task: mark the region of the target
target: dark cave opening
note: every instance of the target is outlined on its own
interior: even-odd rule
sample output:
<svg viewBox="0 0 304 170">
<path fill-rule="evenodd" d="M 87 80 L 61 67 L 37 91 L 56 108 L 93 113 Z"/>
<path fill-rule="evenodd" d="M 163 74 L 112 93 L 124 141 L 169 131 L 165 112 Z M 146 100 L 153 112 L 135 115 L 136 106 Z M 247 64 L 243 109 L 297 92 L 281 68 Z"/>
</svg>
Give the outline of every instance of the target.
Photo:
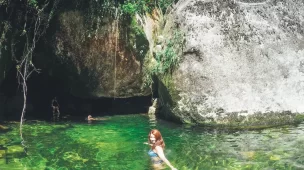
<svg viewBox="0 0 304 170">
<path fill-rule="evenodd" d="M 27 103 L 27 111 L 25 115 L 25 119 L 52 120 L 52 100 L 56 97 L 59 104 L 60 117 L 72 117 L 76 119 L 85 119 L 89 114 L 93 116 L 106 116 L 128 114 L 138 114 L 147 113 L 149 108 L 151 105 L 151 95 L 147 96 L 141 96 L 126 98 L 110 98 L 102 97 L 93 99 L 85 98 L 81 98 L 74 96 L 69 93 L 69 88 L 58 78 L 50 76 L 46 73 L 34 73 L 29 79 L 27 83 L 28 88 Z M 4 120 L 19 120 L 21 114 L 23 103 L 23 94 L 21 90 L 22 86 L 18 86 L 16 75 L 16 70 L 14 66 L 8 75 L 1 85 L 1 98 L 5 99 L 0 101 L 3 102 L 3 107 L 0 112 Z"/>
</svg>

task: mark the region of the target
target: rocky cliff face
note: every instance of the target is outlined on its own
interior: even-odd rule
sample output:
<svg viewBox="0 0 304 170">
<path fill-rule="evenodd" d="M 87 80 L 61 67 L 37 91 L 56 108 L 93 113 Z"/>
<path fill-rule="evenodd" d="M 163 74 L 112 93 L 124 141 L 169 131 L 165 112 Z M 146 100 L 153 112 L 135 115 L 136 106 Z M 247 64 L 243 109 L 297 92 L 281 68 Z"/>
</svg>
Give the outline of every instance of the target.
<svg viewBox="0 0 304 170">
<path fill-rule="evenodd" d="M 19 107 L 23 106 L 22 100 L 23 96 L 15 86 L 22 87 L 16 80 L 16 68 L 24 68 L 15 64 L 25 63 L 22 57 L 26 56 L 31 66 L 35 66 L 41 74 L 34 72 L 28 78 L 27 84 L 28 90 L 28 103 L 32 102 L 35 112 L 41 108 L 48 111 L 50 98 L 60 95 L 63 100 L 72 97 L 91 100 L 103 97 L 108 98 L 125 98 L 137 96 L 149 96 L 151 91 L 145 80 L 145 75 L 143 67 L 143 62 L 149 47 L 148 42 L 142 30 L 138 25 L 135 16 L 128 13 L 122 7 L 124 1 L 98 1 L 92 0 L 52 1 L 48 3 L 43 1 L 0 1 L 0 11 L 4 15 L 0 15 L 0 119 L 2 120 L 3 113 L 12 117 L 21 112 Z"/>
<path fill-rule="evenodd" d="M 83 15 L 82 11 L 75 11 L 71 12 L 65 12 L 60 15 L 58 21 L 59 28 L 54 36 L 54 40 L 53 47 L 56 55 L 63 63 L 67 63 L 62 71 L 70 74 L 67 80 L 71 89 L 71 93 L 77 96 L 84 97 L 116 97 L 120 98 L 136 96 L 145 96 L 150 94 L 149 88 L 144 86 L 142 66 L 142 60 L 148 48 L 148 43 L 145 38 L 144 34 L 140 34 L 133 29 L 132 24 L 134 25 L 132 18 L 121 17 L 119 13 L 115 15 L 110 14 L 102 16 L 93 16 L 97 20 L 92 21 L 88 21 L 89 18 Z M 91 25 L 95 25 L 93 30 Z"/>
<path fill-rule="evenodd" d="M 168 17 L 173 21 L 164 28 L 164 36 L 172 30 L 177 28 L 185 33 L 185 43 L 179 66 L 166 81 L 164 78 L 169 76 L 160 76 L 160 85 L 164 86 L 160 90 L 160 94 L 167 94 L 168 98 L 163 96 L 163 106 L 182 121 L 192 123 L 213 123 L 239 125 L 259 125 L 283 123 L 294 121 L 296 113 L 304 112 L 304 34 L 304 6 L 303 1 L 277 1 L 273 0 L 265 1 L 230 1 L 180 0 Z"/>
</svg>

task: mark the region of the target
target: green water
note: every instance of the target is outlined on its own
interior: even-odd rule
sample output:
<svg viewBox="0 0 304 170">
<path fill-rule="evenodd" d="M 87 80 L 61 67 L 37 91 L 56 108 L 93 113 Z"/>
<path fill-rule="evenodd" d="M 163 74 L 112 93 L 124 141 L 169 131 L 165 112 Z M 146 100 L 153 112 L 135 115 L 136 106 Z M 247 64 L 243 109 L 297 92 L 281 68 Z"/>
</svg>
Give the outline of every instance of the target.
<svg viewBox="0 0 304 170">
<path fill-rule="evenodd" d="M 25 123 L 23 133 L 25 151 L 19 136 L 18 124 L 6 124 L 14 130 L 4 133 L 0 133 L 0 144 L 8 149 L 6 156 L 4 149 L 0 150 L 0 169 L 17 170 L 22 170 L 26 169 L 31 170 L 51 170 L 88 169 L 139 170 L 152 169 L 149 156 L 147 154 L 149 147 L 143 143 L 147 141 L 147 136 L 150 129 L 155 128 L 159 129 L 162 133 L 166 144 L 165 154 L 171 163 L 177 168 L 181 170 L 187 170 L 191 169 L 196 170 L 237 170 L 241 169 L 250 170 L 258 170 L 262 169 L 273 170 L 304 169 L 304 123 L 297 126 L 280 127 L 256 131 L 240 131 L 230 132 L 222 130 L 214 130 L 203 128 L 182 126 L 158 120 L 151 121 L 148 116 L 142 115 L 129 115 L 125 116 L 116 116 L 110 117 L 106 120 L 96 121 L 89 124 L 87 121 L 79 122 L 71 122 L 53 123 L 45 122 Z"/>
</svg>

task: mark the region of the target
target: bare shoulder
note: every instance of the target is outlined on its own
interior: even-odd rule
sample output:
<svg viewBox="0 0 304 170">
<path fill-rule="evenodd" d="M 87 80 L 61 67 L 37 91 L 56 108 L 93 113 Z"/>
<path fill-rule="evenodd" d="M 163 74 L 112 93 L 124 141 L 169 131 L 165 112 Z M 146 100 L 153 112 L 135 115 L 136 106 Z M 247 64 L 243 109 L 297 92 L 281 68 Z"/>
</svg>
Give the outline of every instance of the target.
<svg viewBox="0 0 304 170">
<path fill-rule="evenodd" d="M 163 151 L 163 148 L 162 147 L 157 145 L 155 148 L 155 150 L 159 151 Z"/>
</svg>

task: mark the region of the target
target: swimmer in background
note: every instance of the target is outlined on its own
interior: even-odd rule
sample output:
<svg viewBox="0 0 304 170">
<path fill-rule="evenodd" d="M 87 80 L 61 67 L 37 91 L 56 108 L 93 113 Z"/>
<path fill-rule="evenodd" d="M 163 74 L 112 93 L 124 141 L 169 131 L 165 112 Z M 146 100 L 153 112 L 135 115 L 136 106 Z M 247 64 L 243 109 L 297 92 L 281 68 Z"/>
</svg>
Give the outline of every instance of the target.
<svg viewBox="0 0 304 170">
<path fill-rule="evenodd" d="M 89 124 L 93 122 L 91 121 L 95 119 L 90 115 L 88 115 L 88 118 L 87 116 L 86 121 L 87 119 Z"/>
<path fill-rule="evenodd" d="M 148 136 L 148 143 L 151 147 L 151 148 L 148 152 L 148 154 L 151 158 L 151 160 L 155 169 L 163 169 L 163 163 L 166 163 L 171 169 L 172 170 L 177 170 L 176 168 L 171 165 L 171 164 L 167 159 L 164 154 L 164 151 L 165 143 L 160 132 L 158 130 L 154 129 L 152 130 L 151 130 Z"/>
<path fill-rule="evenodd" d="M 87 119 L 88 121 L 95 120 L 97 119 L 94 118 L 90 115 L 88 115 Z"/>
<path fill-rule="evenodd" d="M 53 121 L 58 121 L 60 116 L 60 114 L 59 107 L 60 107 L 58 102 L 56 98 L 56 96 L 52 101 L 52 102 L 51 106 L 53 111 L 52 110 L 53 116 Z"/>
<path fill-rule="evenodd" d="M 90 115 L 87 115 L 89 116 L 85 119 L 89 121 L 87 122 L 90 123 L 94 120 L 107 120 L 107 118 L 100 117 L 94 118 Z"/>
</svg>

